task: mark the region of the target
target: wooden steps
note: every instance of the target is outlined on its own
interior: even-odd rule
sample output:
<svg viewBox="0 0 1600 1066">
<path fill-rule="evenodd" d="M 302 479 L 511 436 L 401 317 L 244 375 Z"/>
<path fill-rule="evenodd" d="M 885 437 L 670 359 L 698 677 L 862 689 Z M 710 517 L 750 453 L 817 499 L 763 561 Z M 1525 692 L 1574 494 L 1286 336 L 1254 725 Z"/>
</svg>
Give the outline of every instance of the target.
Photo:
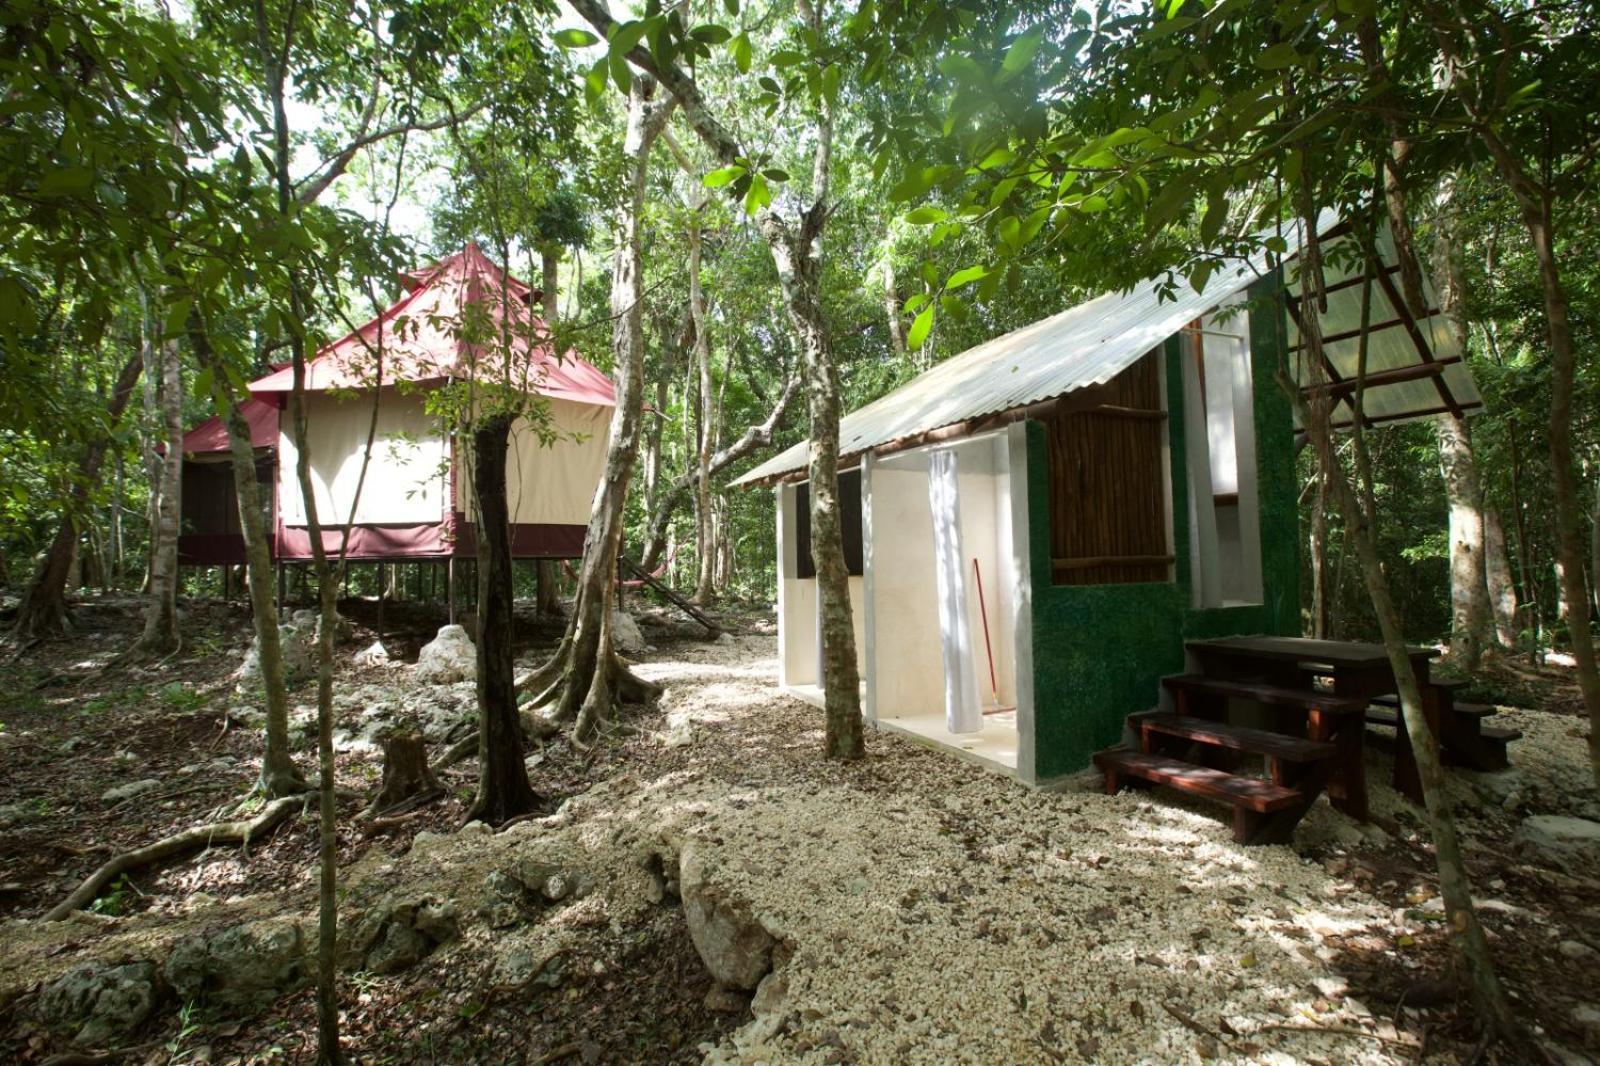
<svg viewBox="0 0 1600 1066">
<path fill-rule="evenodd" d="M 1452 713 L 1482 718 L 1492 716 L 1498 713 L 1495 707 L 1481 704 L 1452 702 Z M 1394 695 L 1386 695 L 1373 698 L 1371 704 L 1377 707 L 1393 709 L 1399 709 L 1399 697 Z M 1368 720 L 1375 721 L 1369 707 Z"/>
<path fill-rule="evenodd" d="M 1122 749 L 1110 749 L 1096 754 L 1093 758 L 1096 765 L 1107 772 L 1107 792 L 1112 795 L 1119 789 L 1121 777 L 1131 777 L 1169 786 L 1187 793 L 1245 808 L 1257 813 L 1271 813 L 1293 806 L 1302 795 L 1296 790 L 1274 784 L 1263 779 L 1237 775 L 1164 756 Z"/>
<path fill-rule="evenodd" d="M 1292 762 L 1312 762 L 1333 757 L 1337 751 L 1335 745 L 1274 732 L 1182 715 L 1149 712 L 1131 717 L 1137 728 L 1200 743 Z"/>
<path fill-rule="evenodd" d="M 1164 677 L 1161 684 L 1173 691 L 1180 713 L 1187 713 L 1195 696 L 1252 701 L 1265 706 L 1317 711 L 1328 714 L 1358 714 L 1365 708 L 1367 701 L 1359 698 L 1339 696 L 1329 692 L 1288 688 L 1253 682 L 1215 678 L 1204 675 L 1190 674 Z"/>
</svg>

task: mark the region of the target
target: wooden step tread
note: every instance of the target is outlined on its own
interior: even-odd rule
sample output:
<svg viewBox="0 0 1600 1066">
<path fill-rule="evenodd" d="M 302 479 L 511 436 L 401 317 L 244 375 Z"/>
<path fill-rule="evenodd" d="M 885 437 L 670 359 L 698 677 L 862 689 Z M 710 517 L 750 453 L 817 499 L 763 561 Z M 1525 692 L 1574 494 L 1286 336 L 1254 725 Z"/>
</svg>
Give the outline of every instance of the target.
<svg viewBox="0 0 1600 1066">
<path fill-rule="evenodd" d="M 1305 689 L 1286 688 L 1259 683 L 1222 679 L 1196 674 L 1165 676 L 1161 682 L 1168 688 L 1205 694 L 1250 700 L 1267 705 L 1317 709 L 1331 713 L 1358 713 L 1363 710 L 1367 701 L 1357 697 L 1338 696 L 1331 693 Z"/>
<path fill-rule="evenodd" d="M 1497 708 L 1487 705 L 1472 703 L 1453 703 L 1451 709 L 1452 713 L 1481 718 L 1485 718 L 1498 713 Z M 1399 700 L 1397 695 L 1391 694 L 1372 698 L 1371 702 L 1384 707 L 1393 708 L 1399 708 Z"/>
<path fill-rule="evenodd" d="M 1190 715 L 1180 715 L 1151 712 L 1130 717 L 1138 726 L 1172 736 L 1181 737 L 1223 748 L 1263 755 L 1294 762 L 1311 762 L 1333 757 L 1338 750 L 1334 744 L 1270 731 L 1212 721 Z"/>
<path fill-rule="evenodd" d="M 1366 722 L 1370 724 L 1398 727 L 1400 715 L 1398 710 L 1379 706 L 1370 706 L 1366 712 Z"/>
<path fill-rule="evenodd" d="M 1290 807 L 1302 801 L 1302 793 L 1258 778 L 1236 775 L 1162 756 L 1142 753 L 1124 749 L 1111 749 L 1094 754 L 1094 763 L 1103 770 L 1115 768 L 1118 772 L 1168 786 L 1178 790 L 1262 813 L 1268 813 Z"/>
<path fill-rule="evenodd" d="M 1486 739 L 1508 743 L 1520 739 L 1523 735 L 1521 731 L 1508 727 L 1482 726 L 1479 734 Z"/>
</svg>

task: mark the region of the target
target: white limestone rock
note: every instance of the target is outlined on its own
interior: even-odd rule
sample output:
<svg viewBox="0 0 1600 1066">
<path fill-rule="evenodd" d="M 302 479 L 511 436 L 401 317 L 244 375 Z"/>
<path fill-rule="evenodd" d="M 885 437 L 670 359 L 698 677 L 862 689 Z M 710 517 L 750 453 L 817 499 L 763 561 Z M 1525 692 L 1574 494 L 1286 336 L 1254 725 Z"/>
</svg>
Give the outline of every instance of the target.
<svg viewBox="0 0 1600 1066">
<path fill-rule="evenodd" d="M 419 682 L 426 684 L 447 684 L 476 680 L 476 667 L 475 648 L 464 627 L 460 625 L 446 625 L 439 630 L 435 639 L 421 648 L 413 677 Z"/>
</svg>

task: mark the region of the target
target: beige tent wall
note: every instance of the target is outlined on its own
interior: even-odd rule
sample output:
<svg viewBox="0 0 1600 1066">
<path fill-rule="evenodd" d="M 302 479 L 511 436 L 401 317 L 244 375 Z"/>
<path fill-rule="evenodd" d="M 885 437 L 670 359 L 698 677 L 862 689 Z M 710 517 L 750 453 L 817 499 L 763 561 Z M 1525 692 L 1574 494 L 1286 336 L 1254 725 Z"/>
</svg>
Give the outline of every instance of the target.
<svg viewBox="0 0 1600 1066">
<path fill-rule="evenodd" d="M 514 423 L 508 458 L 508 504 L 512 524 L 587 525 L 596 491 L 603 476 L 612 408 L 549 398 L 549 428 L 556 437 L 546 443 L 523 418 Z M 471 515 L 471 455 L 463 454 L 456 482 L 456 510 Z"/>
<path fill-rule="evenodd" d="M 358 524 L 434 524 L 442 522 L 447 451 L 436 420 L 425 413 L 423 396 L 383 389 L 373 450 L 353 521 Z M 305 395 L 312 479 L 319 520 L 329 526 L 349 521 L 351 504 L 355 501 L 372 415 L 371 394 L 340 398 L 323 392 Z M 306 525 L 305 507 L 297 479 L 298 452 L 295 445 L 289 408 L 280 414 L 279 500 L 283 523 L 294 526 Z"/>
</svg>

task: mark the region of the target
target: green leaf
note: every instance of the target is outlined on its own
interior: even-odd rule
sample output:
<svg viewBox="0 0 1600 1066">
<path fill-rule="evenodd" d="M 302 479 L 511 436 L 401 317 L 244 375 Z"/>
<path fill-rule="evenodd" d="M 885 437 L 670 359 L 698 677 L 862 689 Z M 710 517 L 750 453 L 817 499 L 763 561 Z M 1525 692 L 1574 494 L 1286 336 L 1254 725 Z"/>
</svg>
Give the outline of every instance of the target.
<svg viewBox="0 0 1600 1066">
<path fill-rule="evenodd" d="M 609 76 L 609 63 L 607 57 L 601 57 L 589 70 L 585 76 L 585 91 L 586 101 L 591 107 L 596 106 L 605 94 Z"/>
<path fill-rule="evenodd" d="M 1042 40 L 1044 29 L 1041 25 L 1025 33 L 1012 43 L 1008 49 L 1001 65 L 1002 75 L 1013 76 L 1027 67 L 1031 62 Z"/>
<path fill-rule="evenodd" d="M 729 41 L 728 49 L 738 70 L 742 73 L 748 73 L 751 65 L 751 45 L 747 34 L 741 33 Z"/>
<path fill-rule="evenodd" d="M 1204 288 L 1215 268 L 1215 264 L 1210 261 L 1205 261 L 1196 265 L 1188 274 L 1188 279 L 1191 285 L 1197 293 L 1203 293 Z"/>
<path fill-rule="evenodd" d="M 926 305 L 930 299 L 930 294 L 924 292 L 912 294 L 903 304 L 903 310 L 907 313 L 914 313 L 920 308 Z"/>
<path fill-rule="evenodd" d="M 1016 153 L 1007 147 L 1002 146 L 994 149 L 988 153 L 978 165 L 978 169 L 985 170 L 1007 165 L 1017 158 Z"/>
<path fill-rule="evenodd" d="M 623 53 L 613 49 L 608 56 L 610 71 L 612 78 L 620 90 L 626 94 L 631 90 L 632 74 Z"/>
<path fill-rule="evenodd" d="M 945 284 L 945 290 L 956 290 L 983 279 L 989 275 L 990 268 L 982 264 L 961 269 L 952 274 Z"/>
<path fill-rule="evenodd" d="M 970 57 L 957 54 L 945 56 L 939 63 L 939 69 L 945 74 L 970 85 L 987 88 L 988 79 L 982 67 Z"/>
<path fill-rule="evenodd" d="M 1284 41 L 1270 46 L 1261 53 L 1255 57 L 1255 64 L 1262 69 L 1271 70 L 1282 69 L 1300 62 L 1301 58 L 1292 45 Z"/>
<path fill-rule="evenodd" d="M 630 20 L 614 27 L 609 36 L 610 47 L 613 52 L 628 53 L 642 40 L 648 28 L 646 21 Z"/>
<path fill-rule="evenodd" d="M 740 7 L 739 0 L 724 0 L 724 6 L 727 13 L 730 17 L 738 17 Z"/>
<path fill-rule="evenodd" d="M 761 169 L 761 173 L 768 181 L 776 183 L 787 183 L 791 178 L 790 174 L 781 168 L 771 167 Z"/>
<path fill-rule="evenodd" d="M 706 188 L 720 188 L 730 184 L 747 173 L 747 168 L 736 164 L 714 170 L 706 174 L 701 181 Z"/>
<path fill-rule="evenodd" d="M 912 350 L 919 350 L 925 342 L 931 330 L 936 306 L 930 303 L 915 318 L 907 336 L 907 347 Z"/>
<path fill-rule="evenodd" d="M 922 206 L 908 213 L 905 217 L 906 222 L 913 225 L 929 225 L 941 221 L 947 217 L 948 213 L 940 208 L 929 206 Z"/>
<path fill-rule="evenodd" d="M 747 214 L 754 215 L 771 203 L 772 197 L 766 180 L 759 174 L 751 175 L 751 182 L 745 196 L 744 206 Z"/>
<path fill-rule="evenodd" d="M 558 31 L 553 38 L 558 46 L 569 49 L 576 49 L 590 46 L 599 42 L 600 38 L 589 31 L 577 28 L 569 28 Z"/>
</svg>

